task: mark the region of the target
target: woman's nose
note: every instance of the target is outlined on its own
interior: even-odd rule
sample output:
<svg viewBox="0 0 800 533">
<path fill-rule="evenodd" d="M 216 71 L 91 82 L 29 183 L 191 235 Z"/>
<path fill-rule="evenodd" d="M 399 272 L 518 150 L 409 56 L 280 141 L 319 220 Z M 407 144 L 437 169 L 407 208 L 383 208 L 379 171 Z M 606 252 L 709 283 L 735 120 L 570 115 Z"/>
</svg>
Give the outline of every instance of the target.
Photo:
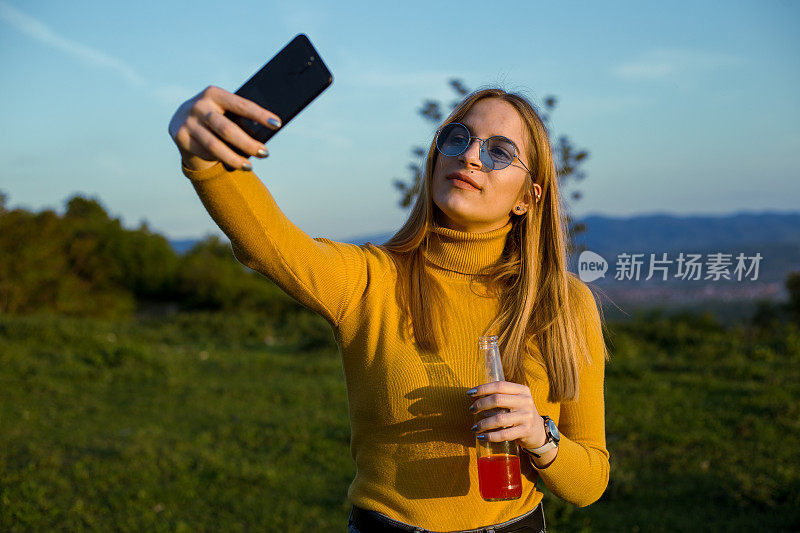
<svg viewBox="0 0 800 533">
<path fill-rule="evenodd" d="M 477 168 L 482 168 L 483 164 L 480 158 L 481 139 L 472 138 L 464 152 L 459 156 L 459 160 L 463 162 L 468 166 L 473 166 Z"/>
</svg>

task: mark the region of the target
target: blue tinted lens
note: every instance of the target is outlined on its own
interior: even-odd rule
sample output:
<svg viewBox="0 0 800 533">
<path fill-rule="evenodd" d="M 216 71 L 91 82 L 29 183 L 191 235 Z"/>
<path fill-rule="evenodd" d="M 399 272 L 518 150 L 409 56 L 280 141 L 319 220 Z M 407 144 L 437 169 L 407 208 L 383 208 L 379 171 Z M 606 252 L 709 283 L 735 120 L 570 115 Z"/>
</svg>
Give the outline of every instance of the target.
<svg viewBox="0 0 800 533">
<path fill-rule="evenodd" d="M 469 143 L 470 137 L 469 132 L 465 126 L 457 123 L 453 123 L 442 128 L 437 136 L 436 143 L 438 150 L 443 154 L 447 156 L 455 156 L 463 153 Z"/>
<path fill-rule="evenodd" d="M 496 170 L 503 169 L 512 163 L 516 153 L 515 145 L 510 140 L 505 137 L 499 136 L 493 136 L 486 140 L 482 146 L 481 153 L 481 160 L 487 167 Z"/>
</svg>

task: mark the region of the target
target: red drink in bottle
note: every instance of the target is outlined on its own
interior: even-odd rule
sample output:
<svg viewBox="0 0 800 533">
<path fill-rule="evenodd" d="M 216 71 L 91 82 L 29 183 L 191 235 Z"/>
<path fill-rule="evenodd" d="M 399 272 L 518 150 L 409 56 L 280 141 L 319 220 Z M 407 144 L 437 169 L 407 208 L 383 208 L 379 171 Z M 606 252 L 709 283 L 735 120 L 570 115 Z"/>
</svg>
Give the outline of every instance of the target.
<svg viewBox="0 0 800 533">
<path fill-rule="evenodd" d="M 519 457 L 515 455 L 498 454 L 477 458 L 480 491 L 483 499 L 491 501 L 498 500 L 507 500 L 520 498 L 522 490 Z"/>
<path fill-rule="evenodd" d="M 480 493 L 483 499 L 489 501 L 520 499 L 522 492 L 520 463 L 518 447 L 515 441 L 491 442 L 476 439 L 478 477 Z M 485 375 L 484 383 L 499 381 L 504 381 L 502 365 L 496 336 L 480 337 L 479 347 L 485 370 Z M 479 419 L 491 417 L 500 412 L 507 412 L 507 409 L 496 408 L 481 412 L 475 417 Z"/>
</svg>

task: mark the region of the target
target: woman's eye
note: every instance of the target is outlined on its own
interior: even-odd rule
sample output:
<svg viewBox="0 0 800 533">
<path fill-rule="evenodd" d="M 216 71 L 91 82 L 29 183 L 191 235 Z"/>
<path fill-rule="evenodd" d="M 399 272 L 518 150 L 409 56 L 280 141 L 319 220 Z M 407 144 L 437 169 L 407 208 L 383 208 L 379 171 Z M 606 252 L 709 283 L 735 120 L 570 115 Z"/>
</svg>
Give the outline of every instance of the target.
<svg viewBox="0 0 800 533">
<path fill-rule="evenodd" d="M 491 155 L 495 157 L 496 158 L 498 158 L 506 160 L 511 159 L 511 157 L 509 153 L 503 149 L 494 147 L 491 151 Z"/>
</svg>

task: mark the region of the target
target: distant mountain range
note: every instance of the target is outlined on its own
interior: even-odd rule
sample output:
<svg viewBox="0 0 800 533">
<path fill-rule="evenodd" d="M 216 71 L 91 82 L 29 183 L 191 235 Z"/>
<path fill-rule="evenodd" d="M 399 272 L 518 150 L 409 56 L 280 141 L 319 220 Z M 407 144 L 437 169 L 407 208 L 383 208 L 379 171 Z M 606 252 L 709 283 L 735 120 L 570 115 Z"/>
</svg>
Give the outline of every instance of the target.
<svg viewBox="0 0 800 533">
<path fill-rule="evenodd" d="M 612 312 L 657 304 L 666 307 L 702 307 L 717 301 L 720 306 L 714 314 L 744 317 L 751 313 L 757 300 L 784 300 L 787 296 L 785 281 L 789 273 L 800 270 L 800 212 L 787 213 L 767 212 L 742 212 L 720 216 L 682 216 L 655 214 L 626 217 L 590 216 L 582 219 L 588 229 L 574 239 L 577 251 L 588 250 L 600 255 L 609 264 L 605 277 L 593 280 L 592 285 L 601 290 L 620 308 L 609 306 Z M 701 265 L 696 276 L 686 276 L 685 260 L 693 255 Z M 641 263 L 641 271 L 633 275 L 629 264 L 636 257 Z M 759 265 L 747 275 L 736 270 L 737 266 L 752 267 L 755 261 Z M 580 272 L 578 257 L 572 256 L 571 271 Z M 654 269 L 651 276 L 650 266 L 664 265 L 664 271 Z"/>
<path fill-rule="evenodd" d="M 586 226 L 586 231 L 576 237 L 575 244 L 581 248 L 608 254 L 624 252 L 635 253 L 653 253 L 741 248 L 753 249 L 758 247 L 777 248 L 800 246 L 800 212 L 792 213 L 764 212 L 744 212 L 720 216 L 652 214 L 627 217 L 592 215 L 581 220 Z M 348 243 L 363 244 L 368 242 L 379 244 L 386 242 L 395 232 L 386 232 L 363 235 L 341 240 Z M 170 240 L 175 251 L 182 254 L 192 248 L 200 239 Z M 800 269 L 800 262 L 794 265 Z"/>
<path fill-rule="evenodd" d="M 716 295 L 726 293 L 756 296 L 754 290 L 766 298 L 780 297 L 783 293 L 783 283 L 790 271 L 800 270 L 800 213 L 744 213 L 721 216 L 693 216 L 649 215 L 623 218 L 591 216 L 582 220 L 588 229 L 574 239 L 578 250 L 590 250 L 604 257 L 609 263 L 609 275 L 595 283 L 604 288 L 643 290 L 649 287 L 685 291 L 689 297 L 701 289 L 704 294 Z M 634 254 L 641 254 L 643 271 L 649 266 L 649 261 L 670 260 L 668 280 L 655 276 L 645 284 L 643 279 L 647 273 L 642 272 L 641 279 L 615 279 L 615 266 Z M 717 257 L 721 263 L 729 263 L 727 271 L 730 279 L 721 276 L 717 279 L 706 268 L 698 280 L 690 280 L 676 276 L 681 255 L 685 258 L 692 254 L 699 257 L 706 266 Z M 760 256 L 757 277 L 746 282 L 737 279 L 734 271 L 738 255 L 743 255 L 749 267 L 753 257 Z M 577 257 L 572 257 L 572 265 L 577 267 Z"/>
<path fill-rule="evenodd" d="M 790 213 L 764 212 L 759 213 L 744 212 L 720 216 L 652 214 L 624 217 L 615 217 L 599 215 L 588 216 L 581 220 L 588 229 L 576 238 L 576 244 L 583 245 L 592 250 L 615 251 L 667 250 L 679 248 L 707 248 L 717 246 L 736 246 L 769 243 L 800 244 L 800 212 Z M 385 242 L 394 232 L 386 232 L 359 236 L 343 241 L 356 244 L 371 242 L 377 244 Z"/>
<path fill-rule="evenodd" d="M 593 215 L 580 220 L 586 225 L 586 231 L 575 238 L 577 250 L 589 250 L 603 257 L 609 266 L 605 276 L 593 282 L 616 301 L 650 301 L 655 298 L 661 301 L 693 302 L 699 299 L 734 300 L 778 299 L 785 297 L 783 283 L 789 272 L 800 270 L 800 212 L 743 212 L 719 216 L 652 214 L 624 217 Z M 707 263 L 713 254 L 721 254 L 731 262 L 729 271 L 732 275 L 736 256 L 742 254 L 749 258 L 761 255 L 757 279 L 738 280 L 725 278 L 688 280 L 674 275 L 680 253 L 700 255 Z M 615 279 L 615 271 L 620 260 L 621 254 L 642 254 L 642 275 L 640 279 Z M 666 258 L 671 261 L 668 279 L 664 281 L 657 276 L 645 281 L 651 253 L 654 259 Z M 356 244 L 386 242 L 395 232 L 386 232 L 358 236 L 342 241 Z M 171 241 L 174 249 L 180 253 L 190 249 L 196 240 Z M 577 257 L 571 257 L 571 270 L 578 272 Z"/>
<path fill-rule="evenodd" d="M 169 241 L 172 247 L 177 254 L 182 254 L 190 250 L 196 243 L 200 242 L 200 239 L 184 239 L 180 240 L 171 240 Z"/>
<path fill-rule="evenodd" d="M 800 244 L 800 213 L 780 213 L 770 212 L 756 213 L 744 212 L 721 216 L 682 216 L 655 214 L 621 218 L 604 216 L 588 216 L 581 221 L 587 225 L 587 231 L 576 238 L 576 244 L 584 244 L 587 248 L 608 251 L 663 251 L 681 248 L 705 248 L 771 244 Z"/>
</svg>

